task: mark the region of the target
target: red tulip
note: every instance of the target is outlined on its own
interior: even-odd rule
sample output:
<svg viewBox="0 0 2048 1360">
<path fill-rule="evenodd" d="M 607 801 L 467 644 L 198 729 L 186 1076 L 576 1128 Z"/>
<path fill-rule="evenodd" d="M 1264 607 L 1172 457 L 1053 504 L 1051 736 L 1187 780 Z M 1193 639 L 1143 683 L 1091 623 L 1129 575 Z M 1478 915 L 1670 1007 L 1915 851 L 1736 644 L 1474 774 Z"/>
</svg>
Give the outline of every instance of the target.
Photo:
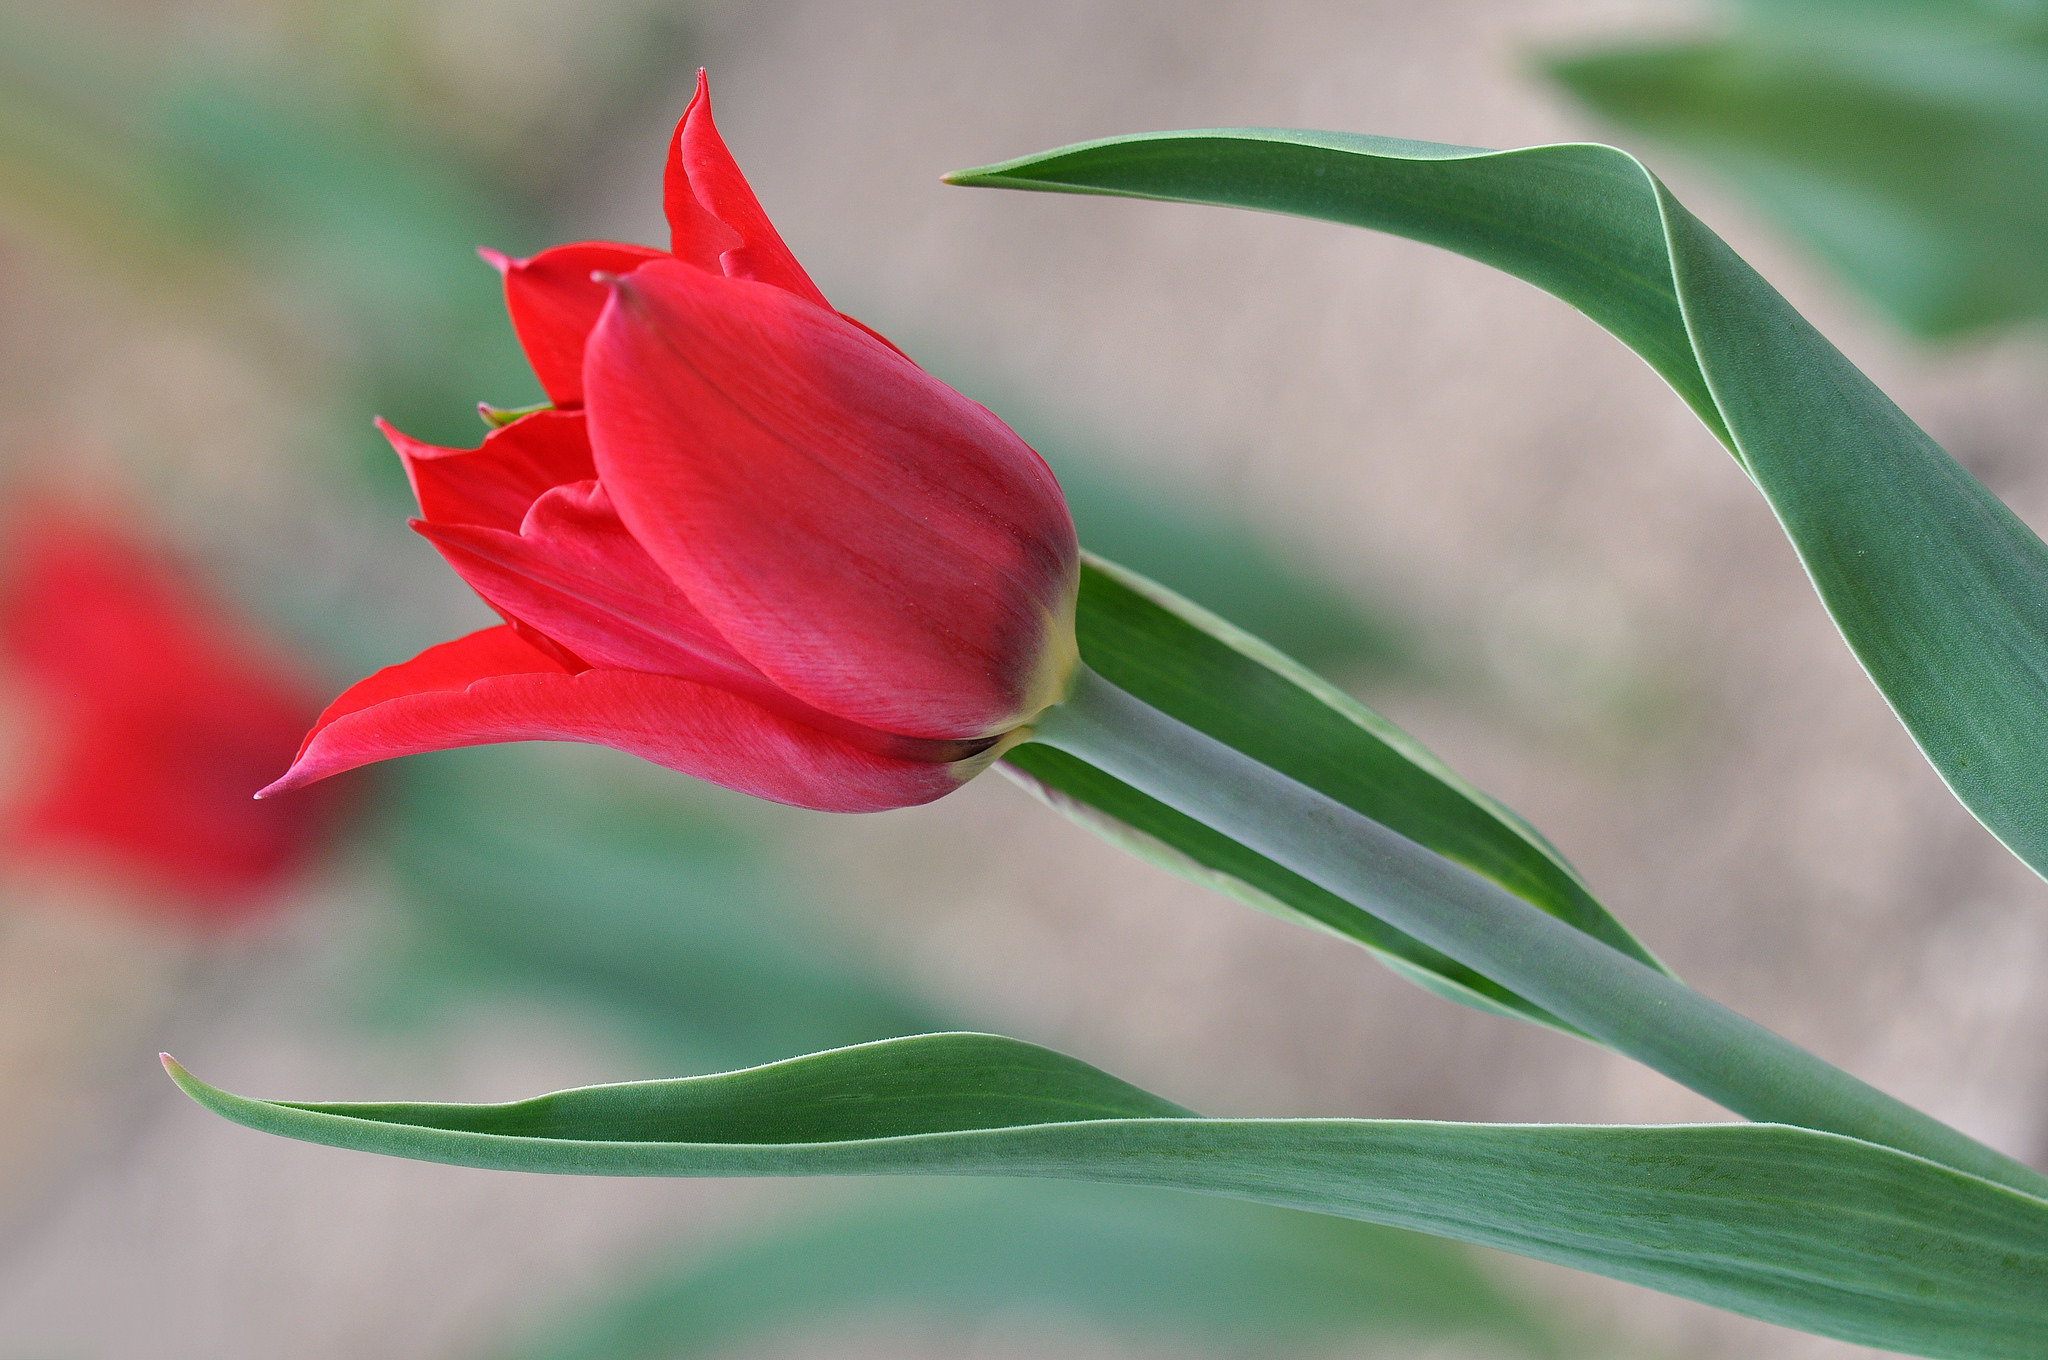
<svg viewBox="0 0 2048 1360">
<path fill-rule="evenodd" d="M 168 888 L 202 917 L 220 920 L 247 912 L 300 863 L 326 830 L 332 800 L 319 798 L 294 807 L 255 803 L 250 796 L 291 752 L 316 704 L 306 686 L 224 611 L 201 598 L 166 564 L 107 526 L 46 507 L 17 515 L 7 581 L 0 591 L 0 652 L 39 710 L 26 797 L 5 819 L 5 838 L 12 853 L 86 852 Z"/>
<path fill-rule="evenodd" d="M 520 417 L 471 450 L 436 449 L 385 429 L 407 467 L 421 509 L 415 527 L 506 621 L 368 677 L 326 711 L 273 793 L 376 759 L 476 743 L 550 738 L 600 743 L 764 798 L 827 810 L 873 810 L 934 800 L 986 766 L 1064 693 L 1078 657 L 1072 628 L 1079 554 L 1063 496 L 1044 462 L 993 415 L 932 378 L 874 332 L 833 310 L 775 232 L 718 135 L 702 78 L 671 145 L 664 186 L 671 251 L 609 243 L 566 244 L 519 262 L 497 256 L 516 332 L 555 409 Z"/>
</svg>

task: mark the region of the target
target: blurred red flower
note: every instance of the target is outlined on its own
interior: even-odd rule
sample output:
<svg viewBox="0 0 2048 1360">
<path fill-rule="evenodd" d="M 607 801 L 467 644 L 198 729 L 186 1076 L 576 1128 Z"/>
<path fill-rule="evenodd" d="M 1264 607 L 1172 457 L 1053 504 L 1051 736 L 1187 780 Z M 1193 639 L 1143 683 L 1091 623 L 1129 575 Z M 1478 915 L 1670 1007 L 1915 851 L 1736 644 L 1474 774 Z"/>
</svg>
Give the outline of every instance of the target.
<svg viewBox="0 0 2048 1360">
<path fill-rule="evenodd" d="M 12 856 L 84 855 L 117 867 L 176 897 L 182 913 L 220 923 L 250 914 L 307 856 L 332 821 L 333 798 L 258 803 L 252 796 L 292 754 L 318 703 L 295 668 L 219 604 L 204 598 L 172 565 L 104 521 L 45 504 L 16 513 L 8 543 L 10 561 L 0 585 L 0 655 L 34 711 L 22 791 L 3 820 L 6 845 Z"/>
<path fill-rule="evenodd" d="M 664 185 L 672 249 L 581 242 L 515 262 L 497 255 L 516 332 L 554 408 L 516 418 L 471 451 L 430 447 L 389 429 L 421 505 L 416 527 L 506 622 L 383 670 L 344 693 L 322 716 L 277 792 L 374 760 L 472 743 L 546 739 L 598 742 L 758 796 L 826 810 L 859 811 L 929 802 L 984 768 L 1065 692 L 1074 669 L 1078 545 L 1062 493 L 1043 461 L 991 413 L 932 378 L 883 338 L 832 308 L 773 228 L 717 132 L 702 76 L 671 144 Z"/>
</svg>

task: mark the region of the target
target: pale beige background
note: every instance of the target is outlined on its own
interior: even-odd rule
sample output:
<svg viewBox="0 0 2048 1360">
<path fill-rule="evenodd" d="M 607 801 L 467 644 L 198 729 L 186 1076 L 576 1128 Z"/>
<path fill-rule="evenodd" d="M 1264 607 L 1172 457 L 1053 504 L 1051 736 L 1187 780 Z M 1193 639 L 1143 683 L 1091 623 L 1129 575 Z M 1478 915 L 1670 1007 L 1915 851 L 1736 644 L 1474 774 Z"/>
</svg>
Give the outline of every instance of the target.
<svg viewBox="0 0 2048 1360">
<path fill-rule="evenodd" d="M 1372 682 L 1365 696 L 1546 832 L 1648 944 L 1703 990 L 2019 1157 L 2048 1159 L 2048 892 L 1952 802 L 1840 644 L 1760 496 L 1648 368 L 1563 304 L 1464 260 L 1333 226 L 1196 208 L 942 188 L 940 172 L 1093 135 L 1185 125 L 1296 124 L 1498 147 L 1603 134 L 1524 71 L 1542 44 L 1684 22 L 1689 10 L 1654 3 L 951 3 L 764 0 L 710 7 L 701 30 L 721 127 L 791 244 L 835 302 L 1001 395 L 1020 393 L 1166 487 L 1233 506 L 1296 559 L 1416 624 L 1442 682 Z M 627 1063 L 598 1036 L 543 1031 L 517 1013 L 484 1018 L 430 1053 L 338 1044 L 320 1024 L 319 991 L 351 940 L 330 906 L 380 889 L 342 865 L 289 923 L 204 974 L 174 943 L 69 920 L 14 890 L 0 1002 L 10 1063 L 71 1096 L 15 1102 L 4 1136 L 43 1166 L 0 1253 L 0 1356 L 444 1356 L 492 1334 L 491 1314 L 535 1315 L 647 1239 L 801 1199 L 802 1188 L 537 1181 L 372 1160 L 257 1138 L 203 1117 L 169 1093 L 91 1097 L 64 1046 L 112 1063 L 177 1040 L 230 1086 L 282 1094 L 502 1097 L 616 1074 Z M 1256 915 L 1120 857 L 990 777 L 931 809 L 817 824 L 808 840 L 820 868 L 873 902 L 872 925 L 939 995 L 1001 1028 L 1060 1046 L 1208 1112 L 1657 1122 L 1723 1117 L 1692 1095 L 1603 1052 L 1429 999 L 1335 942 Z M 19 454 L 37 420 L 122 442 L 140 393 L 179 393 L 162 438 L 196 462 L 290 422 L 247 361 L 160 311 L 139 337 L 113 286 L 35 271 L 9 253 L 7 354 L 114 353 L 129 361 L 120 396 L 86 372 L 17 395 L 2 428 Z M 1648 148 L 1636 148 L 1933 432 L 2038 526 L 2048 522 L 2048 354 L 2035 338 L 1937 355 L 1901 343 L 1716 189 Z M 1512 1273 L 1648 1354 L 1846 1358 L 1865 1353 L 1587 1277 L 1516 1262 Z M 660 241 L 656 170 L 690 73 L 678 70 L 674 96 L 589 170 L 563 232 Z M 759 1354 L 1127 1354 L 1103 1339 L 1008 1324 L 970 1334 L 878 1322 L 852 1338 L 787 1338 Z M 285 490 L 247 493 L 259 533 L 320 520 Z M 46 1018 L 66 1008 L 112 1019 L 88 1040 Z M 99 1002 L 114 975 L 126 1010 Z"/>
</svg>

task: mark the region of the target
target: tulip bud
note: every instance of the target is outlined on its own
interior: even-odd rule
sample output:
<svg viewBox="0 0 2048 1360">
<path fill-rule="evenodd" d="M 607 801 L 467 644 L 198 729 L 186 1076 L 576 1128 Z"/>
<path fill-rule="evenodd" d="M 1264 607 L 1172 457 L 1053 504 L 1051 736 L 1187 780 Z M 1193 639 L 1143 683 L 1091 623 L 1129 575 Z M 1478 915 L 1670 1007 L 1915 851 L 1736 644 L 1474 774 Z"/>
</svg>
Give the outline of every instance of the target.
<svg viewBox="0 0 2048 1360">
<path fill-rule="evenodd" d="M 775 232 L 717 134 L 702 77 L 672 144 L 664 186 L 672 249 L 582 242 L 518 261 L 486 253 L 503 274 L 515 330 L 554 408 L 505 420 L 474 450 L 435 449 L 386 428 L 413 481 L 422 533 L 506 622 L 382 671 L 349 690 L 324 714 L 274 793 L 374 759 L 489 741 L 559 739 L 598 742 L 761 797 L 835 811 L 921 804 L 952 790 L 1028 734 L 1032 719 L 1065 696 L 1079 660 L 1073 631 L 1079 552 L 1064 498 L 1045 463 L 991 413 L 935 380 L 875 332 L 833 310 Z"/>
</svg>

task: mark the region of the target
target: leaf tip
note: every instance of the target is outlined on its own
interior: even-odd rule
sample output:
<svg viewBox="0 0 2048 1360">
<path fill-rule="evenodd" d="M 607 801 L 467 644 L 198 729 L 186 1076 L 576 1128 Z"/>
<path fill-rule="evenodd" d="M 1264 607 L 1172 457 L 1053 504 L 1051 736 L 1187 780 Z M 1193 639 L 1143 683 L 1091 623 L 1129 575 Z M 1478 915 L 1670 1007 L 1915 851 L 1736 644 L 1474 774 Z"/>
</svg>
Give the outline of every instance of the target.
<svg viewBox="0 0 2048 1360">
<path fill-rule="evenodd" d="M 1029 184 L 1029 176 L 1016 173 L 1021 169 L 1026 169 L 1043 162 L 1052 153 L 1039 153 L 1029 156 L 952 171 L 941 176 L 941 182 L 950 185 L 969 187 L 1018 187 Z"/>
<path fill-rule="evenodd" d="M 201 1093 L 208 1088 L 194 1077 L 169 1053 L 159 1053 L 159 1059 L 166 1073 L 177 1086 L 188 1096 L 204 1104 Z"/>
</svg>

